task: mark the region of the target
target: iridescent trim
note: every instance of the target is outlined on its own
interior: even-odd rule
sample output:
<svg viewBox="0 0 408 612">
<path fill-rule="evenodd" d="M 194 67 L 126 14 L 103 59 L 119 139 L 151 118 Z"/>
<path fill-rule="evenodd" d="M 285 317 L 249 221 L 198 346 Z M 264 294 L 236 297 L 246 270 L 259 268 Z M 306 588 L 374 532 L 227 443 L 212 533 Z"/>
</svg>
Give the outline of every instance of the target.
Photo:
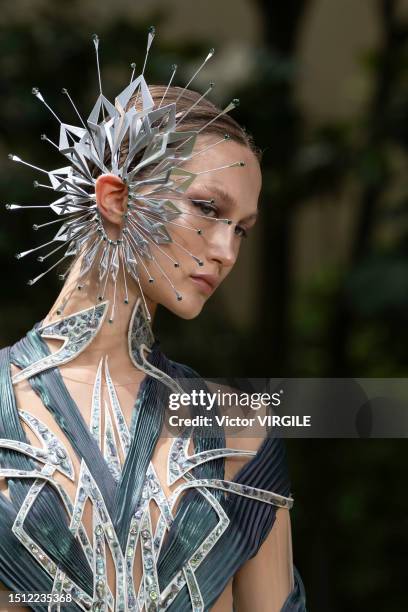
<svg viewBox="0 0 408 612">
<path fill-rule="evenodd" d="M 99 610 L 105 609 L 106 601 L 112 608 L 114 600 L 117 606 L 113 609 L 123 612 L 125 611 L 125 588 L 124 557 L 122 553 L 117 535 L 100 491 L 83 459 L 81 465 L 76 499 L 73 512 L 73 520 L 70 527 L 75 534 L 82 519 L 84 508 L 88 498 L 93 504 L 93 519 L 92 524 L 93 534 L 93 561 L 94 585 L 94 605 L 101 606 L 94 609 Z M 106 570 L 106 559 L 105 540 L 108 545 L 115 566 L 116 582 L 116 591 L 114 599 L 110 593 L 107 581 Z"/>
<path fill-rule="evenodd" d="M 116 442 L 113 429 L 112 421 L 109 412 L 108 406 L 105 400 L 105 421 L 104 444 L 104 458 L 116 482 L 119 482 L 121 471 L 121 466 Z"/>
<path fill-rule="evenodd" d="M 128 349 L 130 358 L 136 368 L 155 378 L 171 389 L 173 392 L 182 393 L 183 389 L 176 381 L 161 370 L 152 365 L 147 358 L 147 354 L 151 351 L 154 341 L 154 337 L 141 299 L 139 297 L 132 313 L 128 334 Z"/>
<path fill-rule="evenodd" d="M 219 540 L 228 527 L 230 522 L 228 517 L 220 504 L 214 496 L 204 488 L 199 489 L 199 491 L 206 499 L 217 513 L 219 522 L 193 554 L 183 568 L 176 573 L 174 577 L 162 592 L 160 598 L 160 609 L 167 609 L 172 603 L 182 588 L 187 584 L 189 589 L 189 593 L 193 592 L 194 596 L 194 600 L 192 600 L 192 607 L 196 606 L 201 612 L 199 601 L 202 601 L 201 594 L 193 572 L 203 561 Z M 182 491 L 182 484 L 171 496 L 170 501 L 172 509 L 173 508 L 179 495 Z M 192 475 L 188 474 L 183 477 L 191 482 L 195 482 Z M 187 575 L 184 571 L 187 567 Z M 161 541 L 159 548 L 160 549 L 162 543 Z M 161 529 L 158 524 L 158 528 Z"/>
<path fill-rule="evenodd" d="M 107 583 L 106 557 L 105 542 L 103 526 L 99 519 L 98 513 L 94 505 L 93 510 L 93 548 L 95 552 L 94 558 L 93 571 L 94 574 L 93 609 L 103 612 L 107 611 L 107 591 L 106 587 Z"/>
<path fill-rule="evenodd" d="M 187 585 L 189 592 L 192 605 L 192 612 L 204 612 L 204 604 L 202 596 L 194 573 L 189 563 L 183 569 L 184 574 Z"/>
<path fill-rule="evenodd" d="M 111 405 L 115 422 L 124 456 L 126 456 L 130 445 L 130 437 L 128 427 L 122 411 L 114 385 L 110 375 L 108 364 L 108 357 L 106 354 L 105 361 L 105 376 Z"/>
<path fill-rule="evenodd" d="M 204 612 L 206 606 L 196 572 L 231 524 L 222 502 L 230 495 L 237 495 L 278 507 L 292 508 L 293 499 L 267 490 L 219 478 L 195 478 L 191 470 L 207 462 L 230 456 L 254 457 L 258 452 L 222 447 L 188 454 L 193 429 L 172 441 L 167 458 L 167 481 L 169 486 L 179 483 L 167 499 L 152 462 L 148 464 L 138 500 L 129 524 L 129 532 L 122 546 L 100 489 L 82 457 L 74 504 L 64 489 L 52 476 L 58 470 L 69 478 L 75 481 L 73 465 L 64 446 L 42 422 L 25 411 L 20 411 L 20 416 L 42 441 L 42 447 L 38 448 L 24 442 L 0 438 L 0 448 L 8 448 L 31 457 L 43 465 L 42 469 L 0 469 L 0 475 L 9 478 L 30 478 L 34 480 L 13 524 L 13 532 L 34 558 L 53 579 L 52 593 L 70 593 L 80 608 L 111 612 L 154 612 L 178 605 L 176 599 L 183 589 L 182 598 L 188 596 L 192 612 Z M 64 573 L 29 536 L 24 530 L 24 520 L 46 481 L 57 491 L 70 518 L 69 529 L 80 544 L 93 575 L 92 598 Z M 122 465 L 130 449 L 131 437 L 109 369 L 106 355 L 99 362 L 93 387 L 91 413 L 89 428 L 101 451 L 114 480 L 119 484 L 122 474 Z M 167 584 L 160 590 L 158 571 L 158 560 L 167 534 L 174 524 L 176 503 L 187 489 L 195 489 L 216 513 L 217 522 Z M 131 345 L 136 365 L 172 388 L 178 384 L 164 372 L 148 363 L 145 351 L 151 350 L 153 337 L 145 323 L 143 306 L 139 299 L 132 315 L 133 340 Z M 88 537 L 83 522 L 83 512 L 88 499 L 92 505 L 92 537 Z M 110 591 L 107 574 L 107 561 L 108 549 L 113 560 L 116 575 L 115 592 Z M 141 580 L 136 589 L 134 579 L 135 556 L 139 545 L 142 565 Z M 150 505 L 153 501 L 159 509 L 158 522 L 153 533 Z M 106 382 L 107 399 L 102 399 L 102 384 L 104 378 Z M 213 492 L 213 488 L 222 491 L 221 502 Z M 134 327 L 142 325 L 143 331 L 136 333 Z M 134 412 L 140 407 L 135 403 Z M 100 426 L 104 417 L 104 427 Z"/>
<path fill-rule="evenodd" d="M 290 509 L 293 505 L 293 498 L 280 495 L 276 493 L 242 484 L 231 481 L 216 479 L 198 479 L 180 485 L 176 490 L 178 494 L 189 488 L 195 488 L 206 487 L 219 489 L 228 493 L 232 493 L 246 497 L 276 506 Z"/>
<path fill-rule="evenodd" d="M 121 471 L 121 462 L 117 440 L 115 434 L 115 427 L 117 432 L 123 454 L 125 460 L 130 444 L 130 435 L 109 370 L 106 356 L 100 360 L 93 387 L 90 426 L 90 432 L 97 442 L 100 449 L 115 481 L 119 482 Z M 109 404 L 105 399 L 102 413 L 102 396 L 101 392 L 102 384 L 102 373 L 104 373 L 109 397 Z M 103 444 L 102 446 L 101 423 L 103 413 L 105 424 L 103 435 Z M 113 414 L 113 421 L 111 417 L 109 405 Z"/>
<path fill-rule="evenodd" d="M 58 567 L 46 553 L 24 530 L 24 522 L 28 513 L 36 498 L 47 480 L 58 491 L 65 506 L 67 513 L 71 515 L 72 507 L 69 497 L 61 486 L 51 477 L 55 469 L 53 465 L 45 465 L 40 473 L 38 470 L 26 470 L 4 469 L 0 470 L 0 476 L 8 477 L 31 478 L 36 478 L 20 508 L 12 527 L 12 531 L 33 557 L 52 578 L 56 577 Z M 92 605 L 92 599 L 77 585 L 66 576 L 63 583 L 64 592 L 71 594 L 73 599 L 82 609 L 89 610 Z"/>
<path fill-rule="evenodd" d="M 140 539 L 142 557 L 143 571 L 143 578 L 144 600 L 146 610 L 152 612 L 158 609 L 159 593 L 159 587 L 156 560 L 154 554 L 152 528 L 150 512 L 147 509 L 143 516 L 141 524 Z"/>
<path fill-rule="evenodd" d="M 93 388 L 91 409 L 90 426 L 90 430 L 92 435 L 95 439 L 100 449 L 101 447 L 101 430 L 100 426 L 101 416 L 101 386 L 102 366 L 103 358 L 101 358 L 98 367 Z"/>
<path fill-rule="evenodd" d="M 35 417 L 23 410 L 19 410 L 20 417 L 29 425 L 32 430 L 43 442 L 42 448 L 38 448 L 24 442 L 0 438 L 0 448 L 6 448 L 18 451 L 37 460 L 42 463 L 51 464 L 59 471 L 73 481 L 75 480 L 74 471 L 71 459 L 64 446 L 45 424 Z"/>
<path fill-rule="evenodd" d="M 63 345 L 58 351 L 39 360 L 31 364 L 13 376 L 11 381 L 15 384 L 43 371 L 53 367 L 57 367 L 70 361 L 83 352 L 92 341 L 100 329 L 105 317 L 107 310 L 108 300 L 98 305 L 70 315 L 48 325 L 41 327 L 37 330 L 40 334 L 42 338 L 57 339 L 63 340 Z"/>
<path fill-rule="evenodd" d="M 231 456 L 255 456 L 257 451 L 251 451 L 229 448 L 219 448 L 188 455 L 187 452 L 191 439 L 192 429 L 187 437 L 179 438 L 175 438 L 171 446 L 168 457 L 167 472 L 167 480 L 169 485 L 174 484 L 178 479 L 195 467 L 208 461 Z"/>
<path fill-rule="evenodd" d="M 130 358 L 134 365 L 138 368 L 144 364 L 139 354 L 142 344 L 148 351 L 152 348 L 154 341 L 154 336 L 143 306 L 142 300 L 138 298 L 134 307 L 131 317 L 128 330 L 128 350 Z"/>
</svg>

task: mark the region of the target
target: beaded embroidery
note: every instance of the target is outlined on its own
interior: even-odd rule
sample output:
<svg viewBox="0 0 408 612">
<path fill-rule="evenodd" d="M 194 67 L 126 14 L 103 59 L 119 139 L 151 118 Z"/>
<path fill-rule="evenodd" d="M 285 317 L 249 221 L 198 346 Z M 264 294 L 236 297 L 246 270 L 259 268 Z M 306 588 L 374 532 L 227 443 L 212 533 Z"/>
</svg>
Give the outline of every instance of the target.
<svg viewBox="0 0 408 612">
<path fill-rule="evenodd" d="M 76 604 L 83 610 L 150 612 L 169 609 L 182 588 L 187 586 L 193 612 L 204 612 L 204 602 L 195 573 L 228 527 L 230 520 L 220 503 L 210 490 L 219 489 L 225 493 L 243 496 L 279 507 L 291 508 L 293 499 L 272 492 L 226 480 L 211 478 L 195 478 L 190 471 L 202 463 L 230 456 L 253 456 L 255 452 L 229 448 L 219 448 L 189 455 L 188 450 L 193 430 L 173 440 L 169 451 L 167 469 L 167 485 L 179 484 L 167 499 L 151 460 L 147 468 L 141 495 L 132 516 L 125 546 L 123 551 L 103 497 L 85 461 L 81 461 L 75 500 L 73 503 L 64 489 L 54 478 L 55 471 L 59 471 L 71 480 L 75 480 L 73 465 L 66 448 L 42 422 L 25 410 L 19 410 L 19 416 L 42 441 L 41 447 L 14 440 L 0 439 L 0 448 L 11 449 L 31 457 L 42 465 L 32 470 L 0 469 L 0 477 L 13 478 L 30 478 L 35 480 L 14 521 L 13 532 L 34 558 L 53 579 L 52 594 L 70 593 Z M 60 496 L 70 520 L 69 528 L 80 543 L 93 574 L 93 593 L 92 598 L 68 577 L 24 529 L 25 519 L 46 481 L 52 486 Z M 160 589 L 158 577 L 157 564 L 165 537 L 174 520 L 176 502 L 184 491 L 194 487 L 208 502 L 217 514 L 217 524 L 165 587 Z M 119 444 L 124 461 L 129 450 L 131 437 L 109 370 L 108 361 L 106 357 L 100 361 L 95 378 L 89 429 L 100 448 L 111 473 L 117 483 L 120 479 L 122 467 L 120 459 Z M 58 337 L 64 339 L 64 345 L 60 351 L 29 366 L 13 378 L 15 382 L 74 358 L 89 342 L 102 324 L 106 309 L 105 303 L 39 329 L 44 337 Z M 169 385 L 170 377 L 156 368 L 148 369 L 143 353 L 151 348 L 155 339 L 145 318 L 142 303 L 138 301 L 133 314 L 129 334 L 129 347 L 135 365 Z M 107 578 L 107 548 L 112 556 L 116 574 L 115 593 L 111 592 Z M 82 521 L 84 508 L 88 499 L 92 505 L 92 536 L 91 542 Z M 134 583 L 134 561 L 140 543 L 142 575 L 139 586 Z M 156 527 L 153 531 L 150 506 L 153 500 L 160 512 Z M 101 388 L 103 375 L 106 381 L 109 401 L 102 406 Z M 89 332 L 83 326 L 94 320 L 93 326 Z M 102 433 L 101 418 L 104 411 L 105 428 Z"/>
</svg>

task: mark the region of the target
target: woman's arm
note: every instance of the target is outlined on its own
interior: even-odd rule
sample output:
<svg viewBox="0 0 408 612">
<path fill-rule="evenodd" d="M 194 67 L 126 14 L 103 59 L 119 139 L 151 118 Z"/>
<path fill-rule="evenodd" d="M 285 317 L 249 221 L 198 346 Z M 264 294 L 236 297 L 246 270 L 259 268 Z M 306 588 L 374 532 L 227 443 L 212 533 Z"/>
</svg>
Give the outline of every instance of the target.
<svg viewBox="0 0 408 612">
<path fill-rule="evenodd" d="M 234 577 L 233 586 L 234 612 L 280 612 L 286 599 L 294 586 L 291 528 L 289 510 L 284 508 L 277 508 L 276 518 L 270 533 L 261 546 L 257 554 L 243 565 Z"/>
</svg>

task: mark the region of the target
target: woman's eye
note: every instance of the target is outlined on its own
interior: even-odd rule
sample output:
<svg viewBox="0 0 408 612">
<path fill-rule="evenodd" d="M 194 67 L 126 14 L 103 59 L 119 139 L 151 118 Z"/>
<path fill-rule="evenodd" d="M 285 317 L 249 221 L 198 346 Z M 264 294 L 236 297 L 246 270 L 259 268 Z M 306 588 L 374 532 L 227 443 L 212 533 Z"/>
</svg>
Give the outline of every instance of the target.
<svg viewBox="0 0 408 612">
<path fill-rule="evenodd" d="M 194 206 L 198 207 L 203 214 L 207 216 L 211 216 L 216 217 L 218 212 L 216 207 L 205 202 L 198 200 L 193 200 L 192 198 L 191 202 L 192 202 Z"/>
<path fill-rule="evenodd" d="M 235 227 L 235 234 L 239 236 L 239 237 L 246 238 L 248 234 L 246 229 L 244 227 L 237 225 Z"/>
</svg>

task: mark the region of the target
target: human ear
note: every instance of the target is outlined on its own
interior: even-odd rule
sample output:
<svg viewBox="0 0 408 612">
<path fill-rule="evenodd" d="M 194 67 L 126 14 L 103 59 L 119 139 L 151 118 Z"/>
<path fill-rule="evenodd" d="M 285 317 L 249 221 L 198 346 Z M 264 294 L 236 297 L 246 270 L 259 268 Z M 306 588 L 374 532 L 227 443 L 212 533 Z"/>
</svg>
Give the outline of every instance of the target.
<svg viewBox="0 0 408 612">
<path fill-rule="evenodd" d="M 95 186 L 96 203 L 99 210 L 102 215 L 106 220 L 115 225 L 120 225 L 122 221 L 123 215 L 126 211 L 128 195 L 128 188 L 121 178 L 113 174 L 102 174 L 97 178 Z"/>
</svg>

